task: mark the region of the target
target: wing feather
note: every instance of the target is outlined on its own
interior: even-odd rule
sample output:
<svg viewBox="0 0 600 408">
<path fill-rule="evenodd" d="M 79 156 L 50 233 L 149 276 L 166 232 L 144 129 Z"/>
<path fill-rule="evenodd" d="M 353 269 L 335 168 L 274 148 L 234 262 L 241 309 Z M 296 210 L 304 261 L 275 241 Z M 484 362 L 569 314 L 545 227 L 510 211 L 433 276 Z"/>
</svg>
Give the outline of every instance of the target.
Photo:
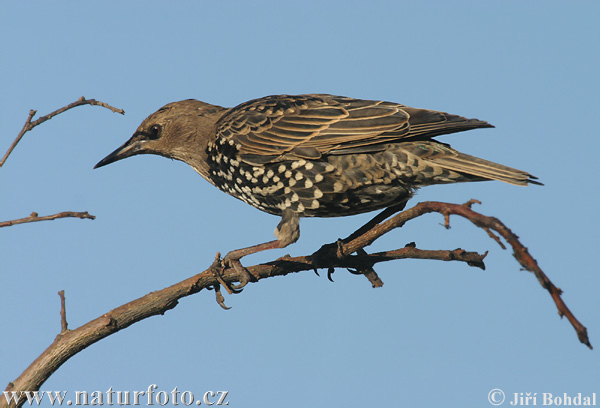
<svg viewBox="0 0 600 408">
<path fill-rule="evenodd" d="M 352 151 L 374 151 L 389 143 L 415 139 L 426 140 L 437 135 L 482 127 L 491 127 L 485 122 L 440 112 L 413 108 L 389 102 L 362 100 L 322 94 L 310 95 L 274 95 L 250 101 L 233 108 L 217 122 L 217 138 L 233 140 L 238 149 L 241 159 L 250 163 L 261 164 L 286 159 L 294 156 L 306 158 L 317 158 L 324 154 L 341 154 Z"/>
</svg>

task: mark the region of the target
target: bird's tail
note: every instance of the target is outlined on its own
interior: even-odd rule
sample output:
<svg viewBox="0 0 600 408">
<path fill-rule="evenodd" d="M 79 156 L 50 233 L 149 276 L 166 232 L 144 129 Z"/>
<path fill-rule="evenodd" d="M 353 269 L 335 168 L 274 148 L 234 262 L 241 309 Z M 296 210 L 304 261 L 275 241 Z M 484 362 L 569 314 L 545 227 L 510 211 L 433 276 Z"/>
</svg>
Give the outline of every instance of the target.
<svg viewBox="0 0 600 408">
<path fill-rule="evenodd" d="M 497 180 L 511 184 L 523 186 L 530 184 L 544 185 L 537 181 L 536 177 L 527 172 L 506 166 L 460 152 L 454 151 L 457 154 L 433 158 L 433 162 L 437 165 L 449 170 L 459 173 L 465 176 L 469 179 L 474 181 L 478 178 L 485 180 Z"/>
<path fill-rule="evenodd" d="M 490 180 L 497 180 L 516 185 L 524 186 L 528 184 L 542 185 L 536 177 L 527 172 L 496 163 L 460 152 L 443 143 L 432 141 L 423 141 L 419 142 L 410 142 L 402 144 L 402 149 L 418 157 L 416 165 L 419 169 L 419 174 L 424 178 L 420 181 L 424 184 L 431 184 Z"/>
</svg>

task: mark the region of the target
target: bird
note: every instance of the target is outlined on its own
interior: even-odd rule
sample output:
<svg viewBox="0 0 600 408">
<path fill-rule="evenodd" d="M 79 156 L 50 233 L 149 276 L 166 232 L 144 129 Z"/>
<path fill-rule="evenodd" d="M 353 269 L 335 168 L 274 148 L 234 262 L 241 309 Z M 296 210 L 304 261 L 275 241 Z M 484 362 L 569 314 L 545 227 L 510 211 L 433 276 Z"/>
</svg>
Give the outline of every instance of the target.
<svg viewBox="0 0 600 408">
<path fill-rule="evenodd" d="M 262 211 L 282 217 L 275 230 L 275 240 L 231 251 L 223 259 L 224 265 L 249 274 L 239 260 L 243 257 L 263 250 L 286 247 L 297 241 L 300 235 L 299 222 L 300 217 L 341 217 L 390 208 L 402 208 L 420 187 L 438 184 L 496 180 L 520 186 L 541 183 L 530 173 L 459 152 L 446 143 L 438 141 L 434 137 L 473 129 L 494 127 L 487 122 L 434 110 L 415 108 L 392 102 L 377 100 L 365 100 L 326 94 L 305 94 L 301 95 L 273 95 L 251 100 L 232 108 L 227 108 L 192 99 L 169 103 L 147 117 L 125 143 L 96 164 L 98 168 L 134 155 L 153 154 L 185 162 L 210 183 L 226 193 Z"/>
</svg>

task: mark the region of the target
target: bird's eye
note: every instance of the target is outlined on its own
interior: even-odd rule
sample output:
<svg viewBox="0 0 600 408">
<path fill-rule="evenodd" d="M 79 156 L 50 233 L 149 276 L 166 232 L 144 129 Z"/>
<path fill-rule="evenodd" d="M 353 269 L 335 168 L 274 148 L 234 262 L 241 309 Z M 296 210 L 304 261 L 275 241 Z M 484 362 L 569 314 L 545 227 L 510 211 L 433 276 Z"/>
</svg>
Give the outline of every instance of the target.
<svg viewBox="0 0 600 408">
<path fill-rule="evenodd" d="M 156 124 L 154 125 L 152 125 L 149 130 L 149 135 L 151 139 L 157 139 L 160 137 L 162 128 L 160 125 Z"/>
</svg>

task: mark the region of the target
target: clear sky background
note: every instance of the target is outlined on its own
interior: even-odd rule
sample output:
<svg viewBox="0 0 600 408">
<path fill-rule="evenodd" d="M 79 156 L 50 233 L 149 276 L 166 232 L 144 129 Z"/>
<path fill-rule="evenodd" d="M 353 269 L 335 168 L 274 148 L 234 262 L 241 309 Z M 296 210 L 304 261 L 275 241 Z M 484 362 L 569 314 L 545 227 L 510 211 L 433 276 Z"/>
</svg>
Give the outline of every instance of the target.
<svg viewBox="0 0 600 408">
<path fill-rule="evenodd" d="M 98 107 L 80 107 L 58 116 L 27 134 L 0 172 L 1 220 L 68 210 L 91 212 L 96 221 L 69 219 L 15 226 L 0 230 L 1 388 L 18 376 L 53 340 L 60 329 L 58 290 L 66 290 L 69 328 L 75 328 L 124 303 L 194 275 L 209 266 L 216 254 L 271 239 L 278 218 L 261 212 L 215 189 L 185 164 L 151 156 L 138 156 L 95 171 L 93 165 L 129 138 L 144 118 L 166 103 L 191 97 L 227 107 L 268 94 L 329 93 L 368 99 L 380 99 L 487 120 L 497 127 L 441 137 L 462 151 L 532 172 L 546 185 L 522 188 L 495 182 L 428 187 L 411 202 L 434 200 L 461 203 L 475 197 L 484 203 L 474 209 L 499 218 L 515 231 L 556 285 L 563 289 L 566 303 L 588 329 L 592 344 L 600 348 L 598 249 L 599 149 L 598 143 L 600 2 L 459 1 L 455 2 L 347 1 L 159 2 L 3 2 L 0 29 L 0 150 L 3 155 L 33 108 L 43 115 L 84 95 L 125 109 L 125 117 Z M 414 240 L 422 249 L 490 250 L 486 272 L 457 263 L 411 260 L 392 262 L 375 267 L 385 285 L 374 290 L 366 279 L 337 269 L 333 283 L 310 272 L 250 284 L 241 295 L 225 296 L 229 311 L 221 310 L 210 291 L 191 296 L 163 316 L 150 318 L 91 346 L 67 362 L 43 385 L 42 390 L 144 390 L 152 383 L 168 393 L 176 386 L 200 396 L 207 390 L 228 390 L 230 407 L 438 407 L 442 406 L 487 407 L 489 391 L 498 387 L 506 393 L 600 393 L 600 356 L 580 343 L 568 322 L 559 318 L 548 293 L 483 231 L 453 216 L 450 231 L 441 227 L 442 216 L 424 216 L 376 242 L 369 250 L 394 249 Z M 336 219 L 302 219 L 300 241 L 289 248 L 246 258 L 248 266 L 287 254 L 306 255 L 354 230 L 370 218 L 370 214 Z"/>
</svg>

